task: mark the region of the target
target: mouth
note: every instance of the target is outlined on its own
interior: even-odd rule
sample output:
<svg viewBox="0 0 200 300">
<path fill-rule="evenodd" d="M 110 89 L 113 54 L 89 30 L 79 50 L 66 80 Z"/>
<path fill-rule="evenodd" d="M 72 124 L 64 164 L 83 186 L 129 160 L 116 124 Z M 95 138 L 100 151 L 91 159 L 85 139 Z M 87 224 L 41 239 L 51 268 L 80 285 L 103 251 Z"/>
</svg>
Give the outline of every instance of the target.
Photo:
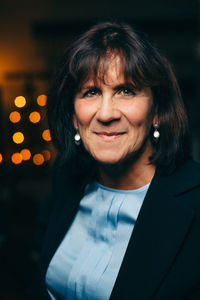
<svg viewBox="0 0 200 300">
<path fill-rule="evenodd" d="M 95 132 L 96 135 L 100 138 L 105 141 L 112 141 L 120 138 L 126 134 L 126 132 Z"/>
</svg>

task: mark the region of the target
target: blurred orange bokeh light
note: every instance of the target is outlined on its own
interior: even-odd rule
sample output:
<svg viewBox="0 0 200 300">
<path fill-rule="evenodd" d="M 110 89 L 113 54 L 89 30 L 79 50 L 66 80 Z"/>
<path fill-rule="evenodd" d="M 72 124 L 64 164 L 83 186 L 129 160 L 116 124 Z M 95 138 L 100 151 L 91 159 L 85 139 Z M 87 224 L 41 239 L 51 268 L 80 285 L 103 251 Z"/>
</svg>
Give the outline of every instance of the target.
<svg viewBox="0 0 200 300">
<path fill-rule="evenodd" d="M 37 98 L 37 102 L 39 106 L 45 106 L 47 101 L 47 96 L 43 94 L 41 96 L 40 94 Z"/>
<path fill-rule="evenodd" d="M 22 161 L 22 155 L 19 153 L 13 153 L 11 157 L 11 161 L 15 164 L 20 164 Z"/>
<path fill-rule="evenodd" d="M 40 121 L 41 117 L 39 112 L 35 111 L 33 112 L 31 112 L 29 116 L 29 120 L 33 123 L 38 123 Z"/>
<path fill-rule="evenodd" d="M 13 141 L 17 144 L 19 144 L 23 142 L 24 141 L 24 137 L 23 133 L 19 132 L 15 132 L 17 133 L 14 133 L 12 139 L 13 137 Z"/>
<path fill-rule="evenodd" d="M 49 150 L 44 150 L 42 151 L 44 156 L 45 161 L 47 161 L 51 159 L 51 154 Z"/>
<path fill-rule="evenodd" d="M 0 163 L 2 163 L 3 159 L 1 152 L 0 155 Z"/>
<path fill-rule="evenodd" d="M 25 106 L 26 102 L 26 101 L 25 97 L 21 96 L 19 96 L 15 98 L 14 102 L 17 107 L 21 108 Z"/>
<path fill-rule="evenodd" d="M 51 138 L 50 131 L 51 130 L 47 129 L 43 131 L 42 136 L 45 141 L 51 141 Z"/>
<path fill-rule="evenodd" d="M 44 156 L 41 154 L 35 154 L 33 157 L 33 163 L 36 165 L 42 165 L 43 164 L 45 160 L 44 161 Z"/>
<path fill-rule="evenodd" d="M 20 153 L 22 156 L 23 160 L 25 160 L 25 161 L 30 159 L 31 157 L 31 153 L 29 149 L 24 149 L 20 151 Z"/>
<path fill-rule="evenodd" d="M 9 118 L 12 123 L 16 123 L 20 121 L 21 117 L 20 113 L 16 111 L 14 111 L 10 113 Z"/>
</svg>

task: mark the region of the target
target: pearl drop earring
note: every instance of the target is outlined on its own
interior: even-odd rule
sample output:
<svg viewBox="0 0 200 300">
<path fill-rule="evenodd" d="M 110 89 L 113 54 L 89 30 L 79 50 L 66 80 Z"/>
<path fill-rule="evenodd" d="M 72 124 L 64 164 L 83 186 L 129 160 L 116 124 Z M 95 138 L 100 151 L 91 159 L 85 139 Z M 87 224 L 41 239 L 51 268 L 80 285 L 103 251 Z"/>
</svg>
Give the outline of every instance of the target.
<svg viewBox="0 0 200 300">
<path fill-rule="evenodd" d="M 154 129 L 153 136 L 155 141 L 159 141 L 158 140 L 160 136 L 160 134 L 158 130 L 159 127 L 157 123 L 154 125 Z"/>
<path fill-rule="evenodd" d="M 81 138 L 77 127 L 76 129 L 76 133 L 74 137 L 74 141 L 77 146 L 79 146 L 81 142 Z"/>
</svg>

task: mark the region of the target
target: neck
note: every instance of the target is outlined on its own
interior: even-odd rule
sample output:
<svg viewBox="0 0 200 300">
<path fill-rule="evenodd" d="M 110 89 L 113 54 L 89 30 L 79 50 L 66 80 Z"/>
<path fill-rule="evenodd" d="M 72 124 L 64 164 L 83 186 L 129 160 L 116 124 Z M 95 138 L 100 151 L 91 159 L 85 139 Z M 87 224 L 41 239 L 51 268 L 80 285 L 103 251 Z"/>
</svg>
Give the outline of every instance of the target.
<svg viewBox="0 0 200 300">
<path fill-rule="evenodd" d="M 134 158 L 127 159 L 127 161 L 111 165 L 112 164 L 102 165 L 99 166 L 99 182 L 103 185 L 112 188 L 124 190 L 128 190 L 137 189 L 151 182 L 155 172 L 155 166 L 149 163 L 149 157 L 151 153 L 147 149 L 140 158 L 135 161 L 134 162 Z"/>
</svg>

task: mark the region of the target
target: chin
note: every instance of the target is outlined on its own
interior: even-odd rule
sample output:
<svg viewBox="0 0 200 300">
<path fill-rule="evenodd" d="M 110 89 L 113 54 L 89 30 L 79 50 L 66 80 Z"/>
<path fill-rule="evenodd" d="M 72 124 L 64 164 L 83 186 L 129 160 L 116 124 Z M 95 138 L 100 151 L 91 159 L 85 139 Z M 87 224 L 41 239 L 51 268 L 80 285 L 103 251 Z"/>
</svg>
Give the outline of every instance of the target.
<svg viewBox="0 0 200 300">
<path fill-rule="evenodd" d="M 108 156 L 94 156 L 94 159 L 100 163 L 103 164 L 110 165 L 117 164 L 124 160 L 123 157 L 115 157 L 112 155 Z"/>
</svg>

